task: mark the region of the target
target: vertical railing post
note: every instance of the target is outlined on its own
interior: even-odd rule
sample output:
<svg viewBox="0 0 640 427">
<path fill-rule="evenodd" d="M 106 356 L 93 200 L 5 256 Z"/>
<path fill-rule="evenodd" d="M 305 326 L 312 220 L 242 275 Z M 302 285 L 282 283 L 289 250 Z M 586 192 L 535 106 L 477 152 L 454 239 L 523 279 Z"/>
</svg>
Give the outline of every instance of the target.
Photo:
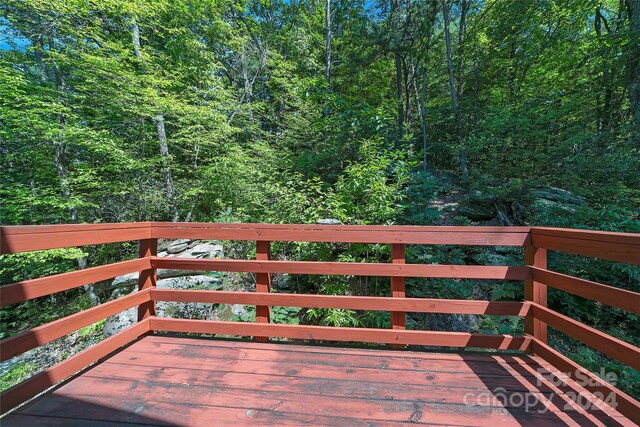
<svg viewBox="0 0 640 427">
<path fill-rule="evenodd" d="M 157 280 L 157 273 L 155 268 L 150 268 L 140 272 L 138 282 L 138 289 L 139 291 L 155 287 Z M 156 256 L 157 254 L 157 239 L 145 239 L 139 241 L 139 257 L 142 258 Z M 150 316 L 155 316 L 155 301 L 149 301 L 140 305 L 138 309 L 138 320 L 140 321 Z"/>
<path fill-rule="evenodd" d="M 268 261 L 270 256 L 270 241 L 256 241 L 256 260 Z M 270 284 L 271 278 L 269 273 L 256 273 L 256 292 L 270 292 Z M 261 323 L 270 323 L 270 310 L 269 306 L 256 306 L 256 322 Z M 268 341 L 268 337 L 256 337 L 256 340 L 260 342 L 264 342 Z"/>
<path fill-rule="evenodd" d="M 405 298 L 406 294 L 405 289 L 405 277 L 391 277 L 391 296 L 394 298 Z M 391 256 L 393 264 L 405 264 L 405 244 L 391 244 Z M 391 323 L 392 329 L 405 330 L 406 316 L 405 312 L 391 312 Z M 402 345 L 393 345 L 394 348 L 402 348 Z"/>
<path fill-rule="evenodd" d="M 530 301 L 545 307 L 547 306 L 547 287 L 545 284 L 535 281 L 531 275 L 529 279 L 525 280 L 524 293 L 524 297 L 526 301 Z M 524 260 L 526 265 L 543 269 L 547 269 L 547 249 L 541 248 L 529 244 L 524 247 Z M 547 343 L 547 324 L 536 318 L 531 311 L 525 318 L 525 332 L 544 343 Z"/>
</svg>

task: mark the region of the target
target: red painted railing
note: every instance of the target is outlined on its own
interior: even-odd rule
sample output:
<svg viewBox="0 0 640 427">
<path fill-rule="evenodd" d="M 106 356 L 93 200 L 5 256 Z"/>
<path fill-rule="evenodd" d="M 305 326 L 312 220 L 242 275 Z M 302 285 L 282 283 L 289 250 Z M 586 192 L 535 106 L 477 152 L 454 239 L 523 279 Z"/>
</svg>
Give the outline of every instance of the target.
<svg viewBox="0 0 640 427">
<path fill-rule="evenodd" d="M 140 272 L 137 292 L 21 333 L 0 342 L 0 359 L 4 361 L 129 308 L 138 307 L 139 321 L 133 326 L 83 351 L 3 392 L 1 396 L 1 411 L 5 412 L 148 332 L 157 331 L 253 336 L 264 342 L 268 337 L 391 344 L 395 347 L 414 345 L 520 350 L 536 353 L 562 371 L 575 377 L 586 375 L 593 380 L 584 387 L 592 391 L 614 393 L 618 412 L 640 423 L 640 403 L 559 353 L 547 344 L 547 328 L 552 327 L 635 369 L 640 371 L 640 349 L 547 308 L 547 286 L 640 315 L 640 294 L 547 270 L 547 249 L 640 265 L 640 235 L 537 227 L 455 227 L 291 225 L 146 222 L 142 223 L 0 227 L 0 254 L 4 254 L 135 240 L 139 241 L 139 259 L 0 286 L 0 305 L 5 306 L 134 272 Z M 405 298 L 405 277 L 516 280 L 524 282 L 525 298 L 524 302 L 504 302 Z M 276 273 L 324 275 L 391 276 L 391 298 L 377 297 L 269 293 L 270 275 Z M 525 266 L 486 266 L 405 264 L 405 244 L 511 246 L 524 247 Z M 270 260 L 270 241 L 377 243 L 391 244 L 391 263 L 306 262 Z M 525 317 L 525 334 L 521 336 L 494 334 L 405 330 L 406 312 L 477 314 Z M 356 328 L 279 324 L 269 323 L 270 306 L 366 310 L 391 312 L 391 329 Z M 157 268 L 238 272 L 256 273 L 256 292 L 155 289 Z M 157 240 L 177 238 L 256 241 L 256 260 L 228 260 L 161 258 L 156 256 Z M 154 315 L 157 301 L 256 305 L 256 323 L 161 318 Z"/>
</svg>

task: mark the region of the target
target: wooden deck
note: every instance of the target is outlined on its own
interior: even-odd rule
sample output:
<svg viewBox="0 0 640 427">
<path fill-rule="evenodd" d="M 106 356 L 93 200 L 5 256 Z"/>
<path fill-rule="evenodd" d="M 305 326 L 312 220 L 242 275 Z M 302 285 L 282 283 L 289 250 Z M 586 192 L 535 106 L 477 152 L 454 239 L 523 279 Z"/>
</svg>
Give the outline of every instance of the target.
<svg viewBox="0 0 640 427">
<path fill-rule="evenodd" d="M 137 323 L 0 393 L 1 425 L 146 425 L 205 426 L 254 424 L 289 425 L 388 425 L 415 424 L 505 426 L 510 425 L 640 425 L 640 402 L 554 349 L 547 339 L 548 328 L 558 331 L 640 372 L 640 348 L 572 318 L 547 305 L 547 286 L 640 316 L 640 292 L 566 275 L 548 268 L 547 250 L 640 265 L 640 234 L 531 227 L 462 227 L 287 224 L 147 223 L 0 226 L 0 254 L 6 254 L 138 240 L 138 259 L 0 285 L 0 308 L 138 271 L 138 291 L 0 340 L 0 361 L 7 360 L 135 306 L 138 311 Z M 406 277 L 518 281 L 523 286 L 523 301 L 504 301 L 407 298 L 405 284 Z M 271 274 L 329 275 L 390 277 L 389 297 L 270 293 Z M 522 265 L 459 265 L 406 263 L 406 245 L 510 246 L 523 248 Z M 389 262 L 328 262 L 271 259 L 271 242 L 375 243 L 389 246 Z M 437 313 L 520 317 L 524 324 L 523 335 L 476 332 L 405 330 L 406 313 Z M 390 313 L 389 327 L 363 328 L 273 323 L 269 317 L 272 306 L 378 311 Z M 254 273 L 257 291 L 169 290 L 156 288 L 157 270 L 163 269 Z M 181 239 L 255 241 L 256 259 L 191 259 L 158 257 L 158 239 Z M 256 323 L 156 317 L 156 303 L 169 302 L 248 305 L 256 307 Z M 384 343 L 392 347 L 345 348 L 300 344 L 301 342 Z M 175 337 L 164 333 L 254 338 L 253 342 Z M 458 348 L 459 353 L 407 351 L 407 344 L 421 348 Z M 269 338 L 297 340 L 298 344 L 268 342 Z M 492 352 L 466 352 L 482 348 Z"/>
<path fill-rule="evenodd" d="M 544 378 L 540 383 L 539 373 L 557 372 L 549 363 L 536 356 L 498 353 L 442 353 L 371 348 L 352 348 L 276 343 L 261 343 L 233 340 L 186 338 L 164 335 L 149 335 L 136 341 L 83 372 L 0 419 L 2 426 L 88 426 L 137 425 L 203 426 L 265 424 L 280 426 L 308 424 L 337 426 L 422 424 L 483 426 L 562 425 L 635 425 L 600 401 L 601 409 L 574 409 L 571 404 L 577 396 L 585 395 L 584 389 L 569 380 L 567 385 L 556 386 Z"/>
</svg>

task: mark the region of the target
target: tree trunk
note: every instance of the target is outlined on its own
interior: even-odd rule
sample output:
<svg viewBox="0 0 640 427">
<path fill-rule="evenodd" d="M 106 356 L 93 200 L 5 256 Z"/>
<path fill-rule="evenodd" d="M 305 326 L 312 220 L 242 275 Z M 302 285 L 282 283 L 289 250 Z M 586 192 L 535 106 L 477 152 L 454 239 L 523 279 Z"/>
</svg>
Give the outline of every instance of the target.
<svg viewBox="0 0 640 427">
<path fill-rule="evenodd" d="M 142 60 L 141 46 L 140 39 L 140 34 L 136 19 L 134 17 L 131 21 L 131 28 L 132 42 L 134 50 L 134 53 L 137 58 Z"/>
<path fill-rule="evenodd" d="M 331 53 L 333 33 L 332 32 L 332 17 L 331 0 L 326 0 L 325 5 L 325 81 L 328 88 L 331 81 Z"/>
<path fill-rule="evenodd" d="M 464 136 L 462 126 L 462 120 L 457 91 L 455 82 L 453 61 L 452 58 L 451 39 L 449 25 L 450 18 L 446 0 L 441 1 L 443 11 L 446 49 L 449 78 L 452 101 L 455 119 L 456 132 L 458 139 L 461 174 L 462 178 L 466 181 L 468 178 L 468 173 L 466 157 L 466 152 L 464 144 Z"/>
<path fill-rule="evenodd" d="M 156 126 L 160 152 L 165 176 L 165 192 L 170 205 L 171 213 L 173 222 L 179 222 L 179 212 L 175 195 L 169 158 L 169 151 L 165 126 L 165 119 L 163 113 L 159 111 L 153 119 Z M 135 18 L 131 18 L 131 30 L 132 42 L 135 56 L 139 59 L 144 62 L 141 51 L 140 32 Z"/>
<path fill-rule="evenodd" d="M 476 58 L 474 62 L 474 74 L 473 93 L 474 99 L 473 112 L 472 133 L 475 134 L 477 133 L 479 116 L 479 81 L 480 73 L 479 64 L 479 60 Z"/>
<path fill-rule="evenodd" d="M 332 61 L 331 57 L 332 51 L 332 40 L 333 36 L 332 27 L 332 9 L 331 0 L 325 0 L 325 71 L 324 69 L 326 89 L 325 106 L 323 110 L 323 117 L 326 119 L 330 116 L 329 96 L 331 92 L 331 69 Z M 326 120 L 325 122 L 324 140 L 328 139 L 329 135 Z"/>
<path fill-rule="evenodd" d="M 172 174 L 169 159 L 169 152 L 165 128 L 165 121 L 163 113 L 159 113 L 153 119 L 156 125 L 161 157 L 162 157 L 163 166 L 165 178 L 165 190 L 167 198 L 170 204 L 172 219 L 173 222 L 179 222 L 179 212 L 175 196 L 175 192 L 172 179 Z"/>
<path fill-rule="evenodd" d="M 630 16 L 630 24 L 631 34 L 629 48 L 630 46 L 630 79 L 628 88 L 630 105 L 636 136 L 636 142 L 640 145 L 640 0 L 628 0 Z"/>
<path fill-rule="evenodd" d="M 421 119 L 423 150 L 423 170 L 425 177 L 428 171 L 427 160 L 427 129 L 425 101 L 426 93 L 426 70 L 422 66 L 422 87 L 420 101 Z"/>
<path fill-rule="evenodd" d="M 457 83 L 458 98 L 460 99 L 463 95 L 465 87 L 464 71 L 465 63 L 465 57 L 466 25 L 466 17 L 470 6 L 468 0 L 461 0 L 460 5 L 461 13 L 458 36 L 458 52 Z"/>
<path fill-rule="evenodd" d="M 401 57 L 398 53 L 394 53 L 396 76 L 397 104 L 397 140 L 398 146 L 404 135 L 404 101 L 403 84 L 402 61 Z"/>
<path fill-rule="evenodd" d="M 68 179 L 68 160 L 66 150 L 66 145 L 62 137 L 53 141 L 55 152 L 54 161 L 56 169 L 60 182 L 61 192 L 68 205 L 67 207 L 70 215 L 70 223 L 75 224 L 79 223 L 78 210 L 71 202 L 71 192 Z M 55 83 L 58 100 L 61 104 L 64 103 L 65 82 L 61 71 L 53 60 L 53 69 L 55 77 Z M 84 291 L 92 306 L 96 306 L 100 304 L 100 300 L 95 291 L 94 284 L 87 284 L 83 286 Z M 79 270 L 87 269 L 87 257 L 82 257 L 77 260 Z M 66 117 L 64 113 L 60 113 L 58 118 L 61 128 L 66 127 Z"/>
<path fill-rule="evenodd" d="M 405 109 L 404 118 L 407 123 L 411 122 L 412 115 L 411 104 L 411 87 L 412 75 L 414 71 L 412 68 L 411 73 L 407 65 L 407 61 L 404 57 L 402 62 L 403 66 L 403 70 L 404 76 L 403 75 L 404 82 L 403 80 L 405 99 Z"/>
</svg>

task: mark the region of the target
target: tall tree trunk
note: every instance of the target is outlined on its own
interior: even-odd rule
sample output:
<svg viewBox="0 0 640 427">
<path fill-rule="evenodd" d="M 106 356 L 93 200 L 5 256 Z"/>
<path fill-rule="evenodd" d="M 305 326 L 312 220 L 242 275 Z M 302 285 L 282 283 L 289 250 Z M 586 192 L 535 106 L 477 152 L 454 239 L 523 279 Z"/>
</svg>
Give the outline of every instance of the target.
<svg viewBox="0 0 640 427">
<path fill-rule="evenodd" d="M 462 126 L 462 120 L 458 97 L 456 88 L 452 55 L 450 29 L 449 28 L 450 22 L 449 12 L 446 0 L 441 1 L 443 11 L 446 49 L 449 78 L 452 103 L 455 119 L 456 133 L 458 138 L 460 166 L 462 178 L 466 181 L 468 178 L 468 173 L 466 156 L 466 152 L 464 144 L 464 136 Z"/>
<path fill-rule="evenodd" d="M 604 64 L 603 75 L 601 84 L 603 91 L 603 101 L 601 105 L 600 100 L 600 94 L 599 92 L 597 98 L 598 112 L 598 131 L 607 130 L 612 123 L 613 116 L 612 111 L 613 89 L 611 83 L 611 70 L 609 64 Z M 603 21 L 607 29 L 606 21 L 601 12 L 600 7 L 596 7 L 594 22 L 594 26 L 598 39 L 602 47 L 604 44 L 602 30 Z M 598 150 L 602 151 L 604 147 L 600 146 Z"/>
<path fill-rule="evenodd" d="M 412 113 L 411 106 L 411 84 L 414 71 L 413 68 L 410 73 L 406 58 L 403 58 L 402 65 L 403 63 L 403 73 L 405 101 L 405 109 L 404 118 L 407 123 L 411 122 Z"/>
<path fill-rule="evenodd" d="M 332 7 L 331 0 L 325 0 L 325 68 L 324 72 L 325 76 L 326 91 L 325 106 L 323 110 L 323 117 L 326 119 L 330 116 L 329 97 L 331 90 L 331 76 L 332 54 L 332 41 L 333 37 L 332 24 Z M 324 140 L 328 139 L 329 135 L 326 120 L 325 121 Z"/>
<path fill-rule="evenodd" d="M 135 56 L 142 61 L 141 45 L 140 40 L 140 32 L 135 18 L 131 18 L 131 30 L 132 42 Z"/>
<path fill-rule="evenodd" d="M 333 33 L 332 30 L 332 15 L 331 0 L 326 0 L 325 5 L 325 81 L 328 88 L 331 82 L 331 54 Z"/>
<path fill-rule="evenodd" d="M 401 57 L 398 53 L 394 53 L 396 76 L 397 105 L 397 143 L 399 144 L 404 136 L 404 99 L 403 84 L 402 61 Z"/>
<path fill-rule="evenodd" d="M 399 52 L 397 51 L 398 47 L 396 46 L 394 53 L 394 58 L 396 77 L 396 92 L 397 114 L 397 120 L 396 143 L 398 147 L 404 136 L 404 124 L 405 120 L 404 111 L 404 92 L 403 85 L 404 87 L 403 79 L 402 58 Z M 395 16 L 396 11 L 398 8 L 398 0 L 390 0 L 390 7 L 391 17 Z"/>
<path fill-rule="evenodd" d="M 461 0 L 460 5 L 461 12 L 458 36 L 458 60 L 457 75 L 456 79 L 457 83 L 458 98 L 462 98 L 465 88 L 464 70 L 465 65 L 466 37 L 466 17 L 468 13 L 470 5 L 468 0 Z"/>
<path fill-rule="evenodd" d="M 70 222 L 74 224 L 79 223 L 78 211 L 74 204 L 71 203 L 71 192 L 69 184 L 69 178 L 68 159 L 66 149 L 67 147 L 61 134 L 60 136 L 53 141 L 55 152 L 54 161 L 57 173 L 60 180 L 61 193 L 67 203 L 67 207 L 70 215 Z M 54 60 L 52 66 L 55 78 L 55 84 L 58 102 L 64 104 L 64 94 L 66 87 L 64 79 L 61 71 Z M 84 291 L 92 306 L 96 306 L 100 304 L 100 300 L 95 290 L 94 285 L 90 283 L 83 286 Z M 86 257 L 77 258 L 78 268 L 81 270 L 86 269 L 88 264 Z M 60 113 L 58 117 L 61 132 L 67 123 L 65 113 Z M 53 41 L 50 41 L 50 49 L 53 50 Z"/>
<path fill-rule="evenodd" d="M 426 92 L 426 69 L 422 66 L 422 87 L 420 100 L 421 120 L 422 134 L 423 162 L 423 171 L 426 175 L 428 171 L 427 158 L 427 127 L 425 102 Z"/>
<path fill-rule="evenodd" d="M 628 0 L 628 4 L 630 15 L 630 27 L 631 31 L 630 44 L 630 78 L 628 88 L 630 105 L 636 136 L 636 142 L 640 145 L 640 0 Z"/>
<path fill-rule="evenodd" d="M 479 60 L 476 58 L 474 62 L 474 74 L 473 93 L 474 101 L 473 110 L 472 133 L 475 134 L 477 133 L 479 116 L 479 83 L 480 71 Z"/>
<path fill-rule="evenodd" d="M 165 192 L 170 204 L 173 223 L 179 221 L 179 212 L 176 200 L 172 178 L 172 174 L 169 159 L 169 152 L 165 128 L 165 122 L 163 113 L 159 113 L 153 119 L 156 125 L 161 157 L 162 157 L 163 166 L 165 178 Z"/>
<path fill-rule="evenodd" d="M 251 79 L 250 74 L 248 60 L 248 56 L 246 52 L 243 52 L 241 56 L 241 66 L 243 82 L 243 91 L 242 102 L 247 105 L 249 119 L 253 122 L 253 111 L 251 107 L 253 88 L 254 79 Z"/>
<path fill-rule="evenodd" d="M 179 212 L 176 200 L 170 164 L 169 150 L 168 145 L 165 126 L 165 119 L 162 112 L 158 112 L 153 120 L 156 126 L 159 148 L 163 166 L 165 178 L 165 192 L 170 204 L 172 219 L 173 222 L 179 222 Z M 132 17 L 130 26 L 133 46 L 135 56 L 144 63 L 144 59 L 142 55 L 140 37 L 140 31 L 136 19 Z"/>
</svg>

